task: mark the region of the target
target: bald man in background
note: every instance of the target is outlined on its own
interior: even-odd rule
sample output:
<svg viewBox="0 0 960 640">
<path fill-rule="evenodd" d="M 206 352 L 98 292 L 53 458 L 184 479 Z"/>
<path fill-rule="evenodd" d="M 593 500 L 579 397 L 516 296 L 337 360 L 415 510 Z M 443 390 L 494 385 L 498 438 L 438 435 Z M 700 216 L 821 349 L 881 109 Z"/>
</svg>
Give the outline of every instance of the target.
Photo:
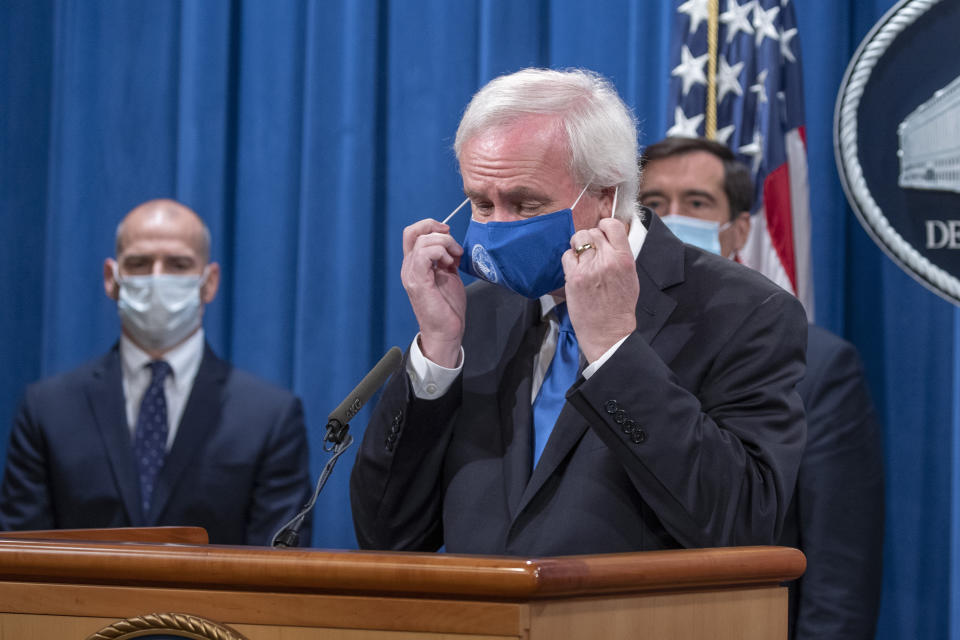
<svg viewBox="0 0 960 640">
<path fill-rule="evenodd" d="M 307 501 L 310 490 L 306 436 L 301 402 L 292 394 L 251 376 L 217 357 L 205 340 L 201 315 L 218 291 L 220 266 L 210 262 L 210 233 L 194 211 L 172 200 L 151 200 L 133 209 L 117 227 L 116 259 L 106 258 L 103 269 L 104 292 L 117 303 L 122 326 L 122 337 L 106 355 L 69 372 L 29 385 L 14 420 L 0 495 L 0 530 L 145 526 L 201 526 L 207 530 L 211 543 L 269 545 L 273 534 Z M 309 540 L 309 521 L 300 538 Z"/>
</svg>

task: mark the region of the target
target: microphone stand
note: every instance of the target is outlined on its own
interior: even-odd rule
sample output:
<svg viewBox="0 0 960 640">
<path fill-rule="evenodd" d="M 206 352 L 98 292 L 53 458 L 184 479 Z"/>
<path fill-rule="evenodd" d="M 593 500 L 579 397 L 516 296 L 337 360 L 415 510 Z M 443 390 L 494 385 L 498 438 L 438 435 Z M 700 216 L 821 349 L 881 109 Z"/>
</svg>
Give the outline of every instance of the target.
<svg viewBox="0 0 960 640">
<path fill-rule="evenodd" d="M 339 458 L 353 442 L 353 437 L 347 431 L 349 424 L 342 425 L 336 420 L 331 420 L 327 426 L 328 432 L 324 440 L 323 451 L 333 453 L 322 470 L 313 494 L 305 506 L 272 537 L 271 547 L 297 547 L 299 543 L 299 531 L 306 517 L 312 509 L 321 491 Z"/>
<path fill-rule="evenodd" d="M 348 432 L 349 420 L 353 418 L 399 364 L 402 359 L 402 352 L 394 345 L 379 361 L 335 410 L 329 415 L 322 449 L 328 453 L 332 453 L 321 474 L 312 497 L 299 513 L 284 525 L 272 538 L 271 547 L 296 547 L 299 541 L 299 530 L 315 503 L 317 498 L 339 457 L 353 443 L 353 438 Z"/>
</svg>

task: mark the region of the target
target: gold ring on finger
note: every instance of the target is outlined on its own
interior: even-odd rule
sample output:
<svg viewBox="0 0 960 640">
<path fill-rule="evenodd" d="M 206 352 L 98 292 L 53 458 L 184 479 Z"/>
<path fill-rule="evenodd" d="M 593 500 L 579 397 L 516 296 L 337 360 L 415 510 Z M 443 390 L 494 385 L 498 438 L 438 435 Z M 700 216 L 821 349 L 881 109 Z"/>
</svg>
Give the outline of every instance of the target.
<svg viewBox="0 0 960 640">
<path fill-rule="evenodd" d="M 592 244 L 588 242 L 580 245 L 575 248 L 575 252 L 578 257 L 579 255 L 585 251 L 591 249 L 596 249 Z"/>
</svg>

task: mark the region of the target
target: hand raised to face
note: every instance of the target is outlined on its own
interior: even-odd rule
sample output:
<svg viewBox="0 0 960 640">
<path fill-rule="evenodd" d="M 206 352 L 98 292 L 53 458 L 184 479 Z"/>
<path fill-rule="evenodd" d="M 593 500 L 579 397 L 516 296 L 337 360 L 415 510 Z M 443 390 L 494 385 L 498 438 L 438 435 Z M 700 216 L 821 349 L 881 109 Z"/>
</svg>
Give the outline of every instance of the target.
<svg viewBox="0 0 960 640">
<path fill-rule="evenodd" d="M 427 358 L 440 366 L 451 368 L 456 366 L 465 327 L 466 292 L 457 267 L 464 251 L 449 233 L 449 226 L 432 219 L 424 219 L 405 228 L 403 234 L 403 250 L 404 256 L 401 272 L 401 279 L 418 322 L 420 330 L 420 348 Z"/>
<path fill-rule="evenodd" d="M 634 257 L 629 244 L 626 225 L 622 221 L 604 217 L 595 228 L 578 230 L 571 238 L 571 249 L 565 252 L 562 259 L 565 276 L 565 294 L 568 310 L 580 348 L 588 362 L 593 362 L 620 340 L 636 329 L 636 307 L 639 295 L 639 284 Z"/>
</svg>

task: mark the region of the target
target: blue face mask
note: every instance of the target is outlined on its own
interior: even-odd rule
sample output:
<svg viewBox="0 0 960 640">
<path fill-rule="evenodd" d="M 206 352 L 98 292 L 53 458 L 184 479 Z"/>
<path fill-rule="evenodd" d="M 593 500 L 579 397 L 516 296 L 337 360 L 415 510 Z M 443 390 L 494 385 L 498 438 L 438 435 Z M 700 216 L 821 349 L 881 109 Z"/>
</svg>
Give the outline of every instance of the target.
<svg viewBox="0 0 960 640">
<path fill-rule="evenodd" d="M 671 231 L 675 236 L 683 242 L 713 253 L 718 255 L 722 253 L 718 234 L 732 224 L 728 222 L 723 225 L 714 221 L 709 221 L 677 214 L 671 214 L 660 219 Z"/>
<path fill-rule="evenodd" d="M 463 241 L 464 254 L 459 267 L 463 272 L 509 289 L 525 297 L 534 299 L 563 287 L 565 280 L 561 259 L 564 252 L 570 248 L 570 239 L 575 232 L 572 211 L 586 191 L 587 185 L 570 208 L 517 221 L 480 223 L 472 218 Z"/>
<path fill-rule="evenodd" d="M 471 219 L 463 242 L 464 256 L 460 263 L 460 270 L 489 282 L 503 286 L 525 297 L 534 299 L 564 286 L 565 280 L 561 259 L 564 252 L 570 248 L 570 239 L 575 232 L 571 208 L 515 221 L 481 223 Z"/>
</svg>

